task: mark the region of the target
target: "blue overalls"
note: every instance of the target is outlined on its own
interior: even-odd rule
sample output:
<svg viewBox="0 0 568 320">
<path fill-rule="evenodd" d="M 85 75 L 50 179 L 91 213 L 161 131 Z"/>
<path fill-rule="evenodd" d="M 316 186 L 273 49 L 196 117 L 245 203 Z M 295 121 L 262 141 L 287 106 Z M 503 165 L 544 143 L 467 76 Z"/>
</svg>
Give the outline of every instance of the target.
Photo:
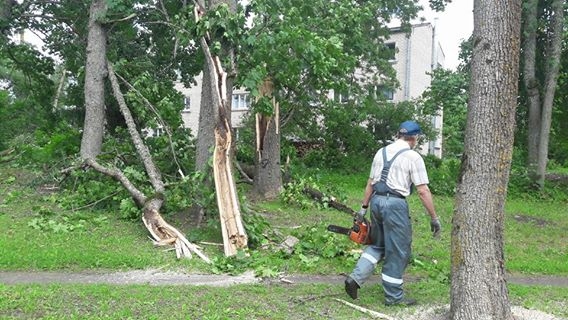
<svg viewBox="0 0 568 320">
<path fill-rule="evenodd" d="M 382 270 L 382 283 L 387 303 L 395 303 L 404 297 L 403 287 L 403 274 L 411 254 L 412 229 L 408 205 L 404 197 L 389 188 L 385 183 L 391 166 L 397 156 L 410 149 L 401 149 L 390 161 L 386 161 L 386 151 L 383 147 L 383 167 L 380 180 L 373 185 L 374 193 L 370 202 L 373 243 L 365 248 L 350 277 L 354 279 L 360 287 L 372 274 L 378 262 L 383 258 L 385 259 Z"/>
</svg>

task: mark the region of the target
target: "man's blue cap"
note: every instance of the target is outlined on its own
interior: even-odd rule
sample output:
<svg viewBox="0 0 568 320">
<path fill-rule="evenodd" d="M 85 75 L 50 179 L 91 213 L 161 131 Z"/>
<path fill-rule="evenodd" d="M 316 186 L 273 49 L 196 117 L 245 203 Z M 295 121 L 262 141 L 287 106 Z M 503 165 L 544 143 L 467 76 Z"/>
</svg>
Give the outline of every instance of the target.
<svg viewBox="0 0 568 320">
<path fill-rule="evenodd" d="M 412 136 L 421 134 L 422 132 L 420 127 L 418 123 L 414 121 L 410 120 L 401 123 L 399 127 L 398 133 L 402 135 L 408 136 Z"/>
</svg>

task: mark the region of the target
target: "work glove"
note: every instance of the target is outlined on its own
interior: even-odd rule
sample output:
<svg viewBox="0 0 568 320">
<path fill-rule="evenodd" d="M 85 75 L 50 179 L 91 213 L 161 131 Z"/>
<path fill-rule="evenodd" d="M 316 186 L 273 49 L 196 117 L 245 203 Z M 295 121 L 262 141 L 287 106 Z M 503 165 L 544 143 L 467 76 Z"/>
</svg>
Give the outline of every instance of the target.
<svg viewBox="0 0 568 320">
<path fill-rule="evenodd" d="M 358 222 L 363 222 L 364 220 L 365 215 L 367 210 L 366 208 L 362 208 L 356 213 L 355 218 L 355 220 Z"/>
<path fill-rule="evenodd" d="M 439 236 L 441 229 L 441 225 L 438 217 L 433 219 L 431 219 L 430 226 L 431 226 L 431 230 L 433 234 L 434 239 L 435 238 L 439 237 Z"/>
</svg>

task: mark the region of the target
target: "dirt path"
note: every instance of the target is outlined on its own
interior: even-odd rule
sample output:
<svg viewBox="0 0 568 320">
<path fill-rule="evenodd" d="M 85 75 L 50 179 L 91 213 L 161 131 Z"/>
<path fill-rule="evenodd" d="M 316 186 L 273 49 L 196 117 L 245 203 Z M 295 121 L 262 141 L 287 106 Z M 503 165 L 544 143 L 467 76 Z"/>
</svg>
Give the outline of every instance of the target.
<svg viewBox="0 0 568 320">
<path fill-rule="evenodd" d="M 106 273 L 98 271 L 88 272 L 33 272 L 11 271 L 0 271 L 0 284 L 10 285 L 21 284 L 103 284 L 126 285 L 134 284 L 163 285 L 195 285 L 218 286 L 229 286 L 237 284 L 282 284 L 291 285 L 301 283 L 315 283 L 342 284 L 345 276 L 341 275 L 286 275 L 276 278 L 263 280 L 255 277 L 253 272 L 248 272 L 237 276 L 219 275 L 189 274 L 159 270 L 140 270 Z M 413 311 L 403 309 L 389 319 L 422 320 L 449 320 L 449 306 L 436 306 L 424 305 Z M 568 287 L 568 277 L 548 276 L 519 276 L 508 275 L 509 283 L 528 285 L 538 285 Z M 561 320 L 561 318 L 536 310 L 528 309 L 518 306 L 512 306 L 512 311 L 516 320 Z M 378 283 L 381 279 L 377 276 L 373 276 L 367 283 Z M 405 280 L 409 282 L 418 281 L 418 278 L 406 277 Z"/>
<path fill-rule="evenodd" d="M 257 279 L 251 271 L 237 276 L 202 274 L 190 274 L 157 270 L 133 270 L 135 271 L 105 273 L 101 272 L 44 272 L 0 271 L 0 283 L 7 284 L 41 284 L 58 283 L 107 284 L 121 284 L 125 285 L 133 284 L 168 285 L 193 285 L 226 286 L 238 284 L 248 284 L 261 283 L 270 284 L 319 283 L 342 284 L 345 277 L 344 275 L 284 275 L 278 278 L 270 279 Z M 562 287 L 568 287 L 568 277 L 549 276 L 508 275 L 508 283 L 527 285 L 538 285 Z M 368 282 L 377 283 L 381 280 L 374 275 Z M 411 282 L 418 281 L 418 278 L 406 277 L 406 281 Z"/>
</svg>

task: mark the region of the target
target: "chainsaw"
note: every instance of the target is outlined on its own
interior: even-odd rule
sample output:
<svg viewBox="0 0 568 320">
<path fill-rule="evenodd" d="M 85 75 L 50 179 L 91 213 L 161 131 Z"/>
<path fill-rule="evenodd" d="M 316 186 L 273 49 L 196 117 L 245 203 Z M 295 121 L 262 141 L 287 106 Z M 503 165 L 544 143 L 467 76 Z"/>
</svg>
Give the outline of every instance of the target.
<svg viewBox="0 0 568 320">
<path fill-rule="evenodd" d="M 352 228 L 350 228 L 334 225 L 328 225 L 327 230 L 331 232 L 347 235 L 351 240 L 359 244 L 367 245 L 372 243 L 371 234 L 371 225 L 369 221 L 364 218 L 363 221 L 357 221 L 357 219 L 354 219 Z"/>
</svg>

